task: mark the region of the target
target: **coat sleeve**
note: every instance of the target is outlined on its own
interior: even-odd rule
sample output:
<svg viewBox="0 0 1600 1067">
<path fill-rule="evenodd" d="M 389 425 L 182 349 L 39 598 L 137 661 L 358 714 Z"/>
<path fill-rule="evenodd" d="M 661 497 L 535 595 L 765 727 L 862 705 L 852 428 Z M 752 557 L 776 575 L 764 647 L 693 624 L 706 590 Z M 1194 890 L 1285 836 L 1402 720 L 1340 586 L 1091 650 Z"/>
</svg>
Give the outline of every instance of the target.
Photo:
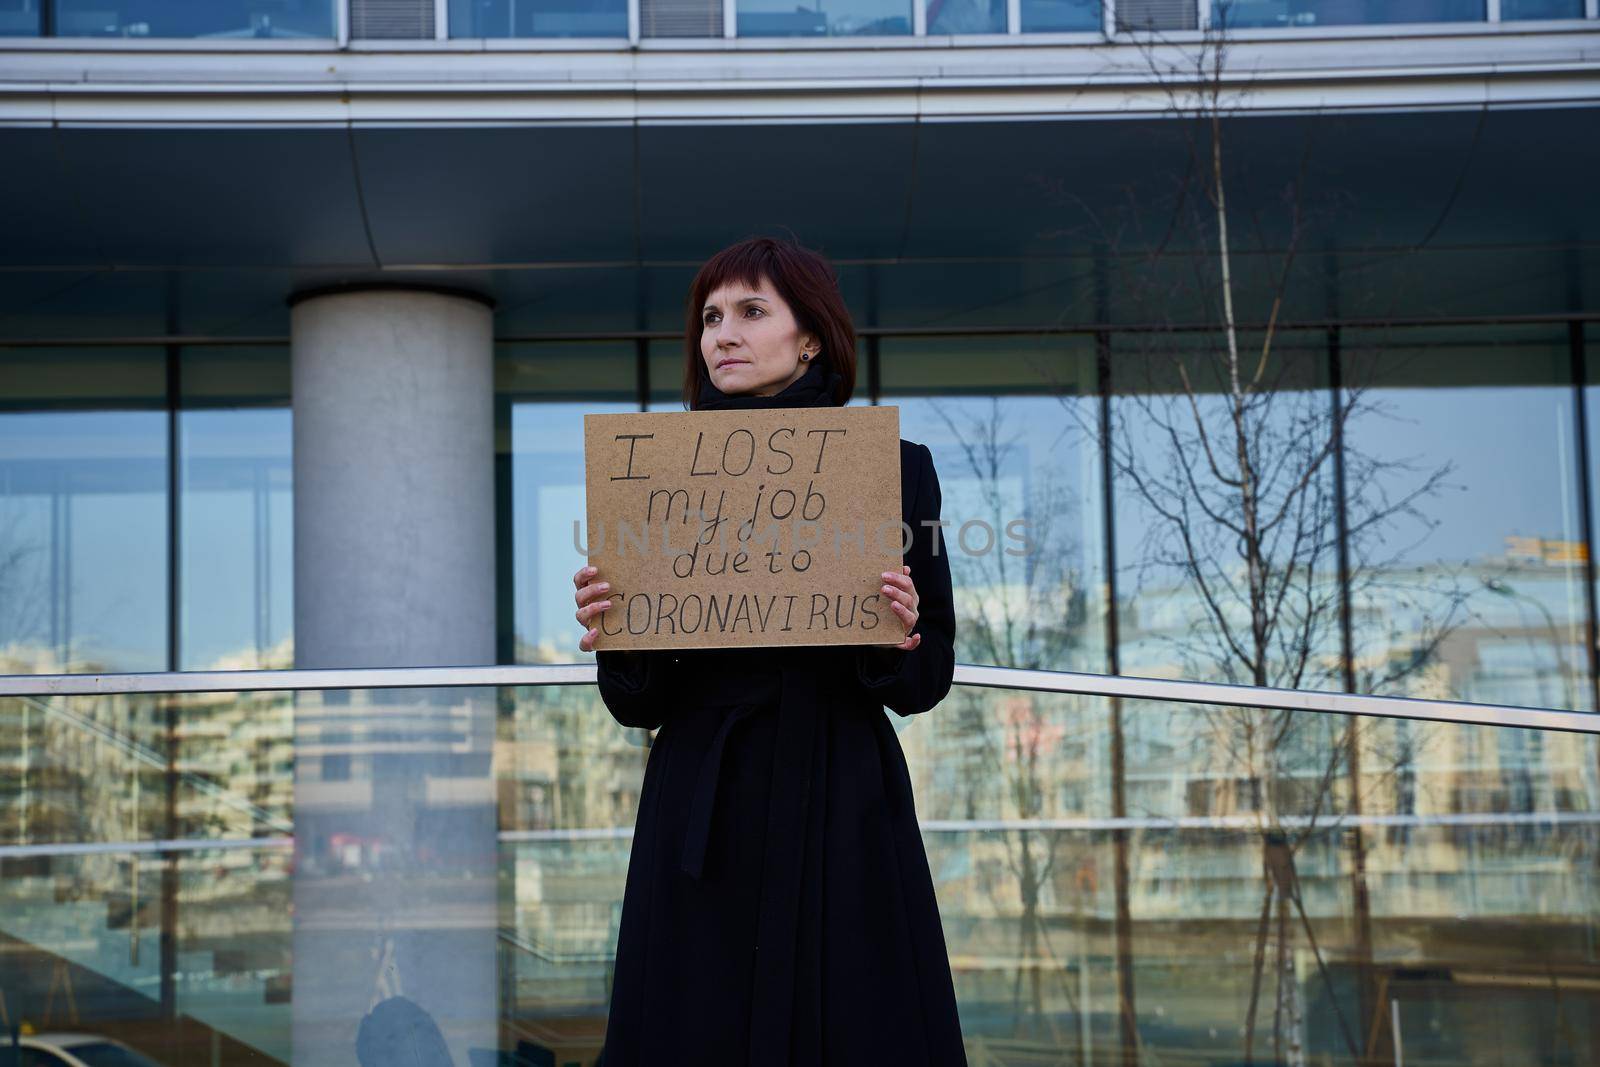
<svg viewBox="0 0 1600 1067">
<path fill-rule="evenodd" d="M 883 646 L 857 646 L 856 669 L 862 685 L 887 707 L 904 717 L 930 710 L 946 696 L 953 682 L 955 618 L 950 567 L 940 526 L 934 524 L 941 518 L 942 496 L 930 450 L 919 444 L 917 454 L 921 468 L 907 520 L 912 529 L 912 544 L 903 557 L 918 594 L 918 621 L 912 632 L 922 634 L 921 643 L 911 652 Z"/>
<path fill-rule="evenodd" d="M 623 726 L 657 730 L 666 720 L 673 672 L 674 656 L 670 650 L 598 650 L 596 654 L 597 680 L 600 695 L 614 718 Z"/>
</svg>

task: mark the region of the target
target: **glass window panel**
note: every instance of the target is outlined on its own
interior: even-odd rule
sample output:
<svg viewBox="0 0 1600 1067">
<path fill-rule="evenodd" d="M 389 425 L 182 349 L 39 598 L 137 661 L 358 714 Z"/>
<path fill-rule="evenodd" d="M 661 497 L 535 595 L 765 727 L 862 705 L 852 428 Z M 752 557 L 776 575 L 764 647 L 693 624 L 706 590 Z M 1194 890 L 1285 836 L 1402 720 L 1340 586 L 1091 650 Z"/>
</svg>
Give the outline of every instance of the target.
<svg viewBox="0 0 1600 1067">
<path fill-rule="evenodd" d="M 1345 331 L 1342 365 L 1348 415 L 1346 459 L 1356 674 L 1359 689 L 1555 708 L 1590 709 L 1592 704 L 1585 648 L 1584 560 L 1586 553 L 1577 496 L 1578 465 L 1569 345 L 1564 327 Z"/>
<path fill-rule="evenodd" d="M 289 404 L 291 396 L 290 361 L 289 349 L 284 346 L 223 345 L 219 346 L 189 346 L 182 350 L 183 360 L 181 375 L 183 406 L 190 409 L 215 407 L 238 408 Z"/>
<path fill-rule="evenodd" d="M 0 385 L 0 412 L 61 410 L 66 411 L 125 407 L 164 408 L 166 401 L 165 353 L 160 347 L 97 347 L 85 348 L 48 346 L 0 348 L 0 364 L 7 372 Z"/>
<path fill-rule="evenodd" d="M 1326 349 L 1321 334 L 1278 333 L 1263 361 L 1264 336 L 1244 333 L 1238 338 L 1238 392 L 1234 390 L 1228 347 L 1223 335 L 1151 332 L 1116 336 L 1112 355 L 1114 488 L 1120 668 L 1124 674 L 1179 677 L 1293 688 L 1341 688 L 1336 510 L 1331 399 L 1326 387 Z"/>
<path fill-rule="evenodd" d="M 1105 670 L 1103 582 L 1103 522 L 1093 342 L 1082 337 L 1023 337 L 1002 339 L 937 338 L 881 340 L 881 404 L 899 406 L 902 438 L 929 446 L 940 478 L 947 547 L 957 603 L 957 657 L 960 662 L 1098 672 Z"/>
<path fill-rule="evenodd" d="M 180 415 L 180 549 L 181 555 L 180 670 L 285 669 L 293 665 L 293 574 L 292 413 L 288 388 L 289 355 L 286 348 L 186 348 L 182 354 L 183 410 Z"/>
<path fill-rule="evenodd" d="M 1021 32 L 1099 32 L 1104 25 L 1101 0 L 1021 0 Z"/>
<path fill-rule="evenodd" d="M 22 36 L 26 37 L 39 36 L 42 30 L 42 4 L 45 0 L 0 0 L 0 37 L 9 36 Z"/>
<path fill-rule="evenodd" d="M 575 519 L 587 531 L 584 483 L 583 415 L 638 411 L 635 345 L 631 341 L 505 344 L 497 347 L 497 394 L 510 405 L 511 530 L 512 534 L 513 662 L 570 662 L 591 658 L 576 647 L 582 631 L 575 619 L 572 574 L 585 562 L 573 529 Z"/>
<path fill-rule="evenodd" d="M 292 414 L 288 407 L 251 409 L 186 411 L 180 416 L 182 609 L 180 613 L 181 670 L 282 669 L 293 666 L 293 563 Z"/>
<path fill-rule="evenodd" d="M 1236 28 L 1257 27 L 1384 24 L 1458 21 L 1483 21 L 1486 17 L 1485 0 L 1215 0 L 1213 7 L 1213 24 Z"/>
<path fill-rule="evenodd" d="M 651 340 L 648 352 L 650 381 L 648 410 L 683 411 L 682 386 L 684 366 L 684 344 L 682 339 Z M 857 373 L 854 390 L 850 402 L 850 406 L 870 404 L 868 373 L 867 342 L 858 337 L 857 346 Z"/>
<path fill-rule="evenodd" d="M 1501 17 L 1503 21 L 1567 18 L 1584 18 L 1584 0 L 1501 0 Z"/>
<path fill-rule="evenodd" d="M 495 381 L 496 395 L 513 401 L 610 401 L 635 397 L 637 377 L 634 342 L 630 341 L 577 341 L 573 342 L 523 342 L 498 344 L 496 348 Z"/>
<path fill-rule="evenodd" d="M 926 17 L 928 35 L 1006 33 L 1006 0 L 927 0 Z"/>
<path fill-rule="evenodd" d="M 1121 1063 L 1126 1017 L 1144 1058 L 1197 1063 L 1258 1063 L 1267 1049 L 1297 1049 L 1306 1064 L 1407 1063 L 1495 1064 L 1513 1047 L 1523 1063 L 1597 1062 L 1600 912 L 1591 877 L 1600 853 L 1600 740 L 1591 735 L 1253 708 L 1225 708 L 956 686 L 934 712 L 897 722 L 943 922 L 969 1060 L 999 1050 L 1016 1062 Z M 593 686 L 0 698 L 0 922 L 12 975 L 7 1009 L 37 1024 L 50 977 L 71 968 L 75 1032 L 123 1042 L 159 1063 L 289 1061 L 296 1041 L 323 1023 L 343 1054 L 374 1001 L 373 974 L 391 973 L 455 1043 L 464 1019 L 476 1034 L 539 1032 L 561 1061 L 581 1059 L 604 1023 L 633 827 L 649 749 L 607 716 Z M 429 988 L 418 966 L 460 967 L 461 983 Z M 192 846 L 158 853 L 117 846 L 175 838 Z M 162 990 L 171 989 L 181 1021 L 160 1015 Z M 392 922 L 401 916 L 443 916 L 443 925 Z"/>
<path fill-rule="evenodd" d="M 1588 446 L 1588 470 L 1591 531 L 1600 529 L 1600 326 L 1587 322 L 1580 327 L 1583 332 L 1579 339 L 1585 343 L 1583 351 L 1585 381 L 1583 385 L 1583 398 Z M 1600 601 L 1600 586 L 1592 591 Z M 1600 688 L 1600 680 L 1595 680 L 1595 685 Z"/>
<path fill-rule="evenodd" d="M 165 353 L 161 348 L 81 349 L 40 348 L 0 350 L 4 385 L 0 387 L 0 645 L 1 673 L 155 671 L 167 669 L 168 569 L 167 563 L 168 419 L 164 409 Z"/>
<path fill-rule="evenodd" d="M 55 33 L 59 36 L 102 36 L 180 38 L 332 38 L 334 34 L 334 9 L 330 0 L 217 0 L 203 4 L 180 0 L 55 0 Z"/>
<path fill-rule="evenodd" d="M 628 32 L 628 10 L 626 0 L 449 0 L 450 36 L 456 38 L 616 37 L 626 37 Z"/>
<path fill-rule="evenodd" d="M 793 36 L 905 35 L 911 34 L 911 0 L 849 0 L 828 6 L 826 11 L 819 2 L 809 6 L 784 0 L 734 0 L 737 4 L 737 33 L 738 37 Z"/>
<path fill-rule="evenodd" d="M 684 341 L 680 338 L 661 340 L 653 340 L 648 343 L 649 379 L 648 410 L 684 411 L 682 400 L 682 386 L 685 362 Z"/>
</svg>

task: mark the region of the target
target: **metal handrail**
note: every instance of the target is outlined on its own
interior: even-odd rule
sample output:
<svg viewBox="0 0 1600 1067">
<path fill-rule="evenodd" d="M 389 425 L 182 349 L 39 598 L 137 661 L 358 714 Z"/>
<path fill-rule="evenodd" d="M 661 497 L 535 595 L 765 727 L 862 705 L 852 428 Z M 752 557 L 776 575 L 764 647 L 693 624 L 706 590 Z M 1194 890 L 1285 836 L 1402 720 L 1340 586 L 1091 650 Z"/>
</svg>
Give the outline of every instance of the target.
<svg viewBox="0 0 1600 1067">
<path fill-rule="evenodd" d="M 266 837 L 238 838 L 193 838 L 88 842 L 47 842 L 0 845 L 0 859 L 21 859 L 47 857 L 73 857 L 89 855 L 162 855 L 193 852 L 287 850 L 294 847 L 294 837 L 292 833 Z"/>
<path fill-rule="evenodd" d="M 1004 832 L 1204 831 L 1258 831 L 1263 824 L 1257 814 L 1197 816 L 1089 816 L 952 819 L 917 819 L 922 834 L 962 834 Z M 1274 822 L 1282 828 L 1333 831 L 1351 828 L 1470 829 L 1513 826 L 1543 828 L 1600 825 L 1600 811 L 1532 811 L 1528 812 L 1472 812 L 1361 814 L 1279 815 Z M 93 855 L 152 855 L 222 851 L 282 851 L 294 848 L 293 834 L 268 837 L 60 842 L 0 845 L 0 860 Z M 502 845 L 524 845 L 551 842 L 594 841 L 630 841 L 635 835 L 635 826 L 624 826 L 497 831 L 495 840 Z"/>
<path fill-rule="evenodd" d="M 1600 713 L 1402 697 L 1284 689 L 1178 680 L 957 664 L 953 680 L 956 685 L 1187 704 L 1216 705 L 1533 729 L 1600 735 Z M 128 673 L 0 676 L 0 697 L 95 695 L 161 693 L 582 685 L 596 683 L 594 663 L 573 664 Z"/>
</svg>

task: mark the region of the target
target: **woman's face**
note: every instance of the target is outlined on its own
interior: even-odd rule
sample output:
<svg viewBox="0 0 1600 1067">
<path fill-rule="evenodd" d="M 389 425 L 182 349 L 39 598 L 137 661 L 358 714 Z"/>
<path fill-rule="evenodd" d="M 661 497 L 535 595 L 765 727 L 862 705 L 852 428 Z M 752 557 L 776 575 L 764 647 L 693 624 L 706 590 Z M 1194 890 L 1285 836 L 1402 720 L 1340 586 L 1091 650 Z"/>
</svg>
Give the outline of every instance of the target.
<svg viewBox="0 0 1600 1067">
<path fill-rule="evenodd" d="M 789 307 L 766 278 L 754 289 L 736 281 L 710 292 L 702 308 L 701 352 L 712 384 L 724 393 L 771 396 L 799 378 L 810 364 L 799 359 L 803 351 L 814 360 L 820 347 L 814 335 L 800 331 Z"/>
</svg>

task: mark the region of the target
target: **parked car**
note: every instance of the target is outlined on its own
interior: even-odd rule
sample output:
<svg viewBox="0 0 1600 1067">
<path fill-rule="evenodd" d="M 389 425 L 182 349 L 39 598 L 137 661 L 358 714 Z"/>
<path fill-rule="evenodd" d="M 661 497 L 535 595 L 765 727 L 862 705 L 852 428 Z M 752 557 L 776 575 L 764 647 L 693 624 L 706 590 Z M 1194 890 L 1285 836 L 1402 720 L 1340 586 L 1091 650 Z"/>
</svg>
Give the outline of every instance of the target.
<svg viewBox="0 0 1600 1067">
<path fill-rule="evenodd" d="M 20 1037 L 21 1060 L 17 1067 L 163 1067 L 159 1063 L 121 1043 L 99 1035 L 62 1033 L 44 1033 Z M 0 1067 L 12 1067 L 13 1048 L 0 1043 Z"/>
</svg>

